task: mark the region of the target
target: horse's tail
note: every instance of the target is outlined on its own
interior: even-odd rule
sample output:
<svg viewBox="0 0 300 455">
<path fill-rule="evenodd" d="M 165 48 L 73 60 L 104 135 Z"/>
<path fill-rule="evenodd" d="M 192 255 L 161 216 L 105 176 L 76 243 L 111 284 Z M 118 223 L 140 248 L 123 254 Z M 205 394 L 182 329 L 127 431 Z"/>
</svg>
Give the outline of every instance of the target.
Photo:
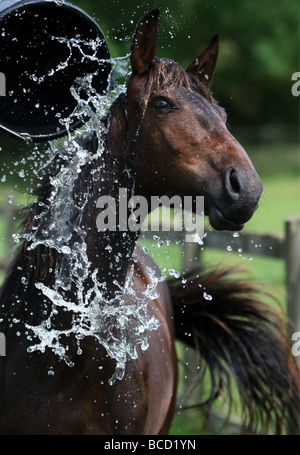
<svg viewBox="0 0 300 455">
<path fill-rule="evenodd" d="M 281 434 L 285 432 L 289 434 L 299 434 L 300 392 L 299 369 L 291 352 L 291 347 L 286 333 L 286 324 L 281 313 L 261 300 L 263 292 L 254 284 L 236 276 L 233 271 L 217 271 L 210 273 L 191 273 L 183 278 L 170 280 L 169 285 L 175 314 L 176 338 L 197 350 L 206 365 L 206 369 L 210 374 L 211 389 L 206 403 L 210 409 L 215 397 L 224 393 L 231 403 L 233 395 L 233 378 L 236 384 L 241 404 L 242 414 L 243 432 L 254 433 L 262 429 Z"/>
</svg>

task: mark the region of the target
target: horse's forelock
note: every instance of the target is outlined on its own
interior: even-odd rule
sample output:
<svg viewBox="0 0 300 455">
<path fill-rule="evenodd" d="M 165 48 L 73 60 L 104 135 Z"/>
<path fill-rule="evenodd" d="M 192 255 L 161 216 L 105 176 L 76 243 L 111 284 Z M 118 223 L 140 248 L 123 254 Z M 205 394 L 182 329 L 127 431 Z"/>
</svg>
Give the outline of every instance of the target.
<svg viewBox="0 0 300 455">
<path fill-rule="evenodd" d="M 155 58 L 153 62 L 143 89 L 140 96 L 140 103 L 144 110 L 145 110 L 149 102 L 150 97 L 158 93 L 163 89 L 171 87 L 185 88 L 190 90 L 192 89 L 200 93 L 213 103 L 215 103 L 210 89 L 206 87 L 196 78 L 188 73 L 177 63 L 172 60 L 163 58 Z"/>
</svg>

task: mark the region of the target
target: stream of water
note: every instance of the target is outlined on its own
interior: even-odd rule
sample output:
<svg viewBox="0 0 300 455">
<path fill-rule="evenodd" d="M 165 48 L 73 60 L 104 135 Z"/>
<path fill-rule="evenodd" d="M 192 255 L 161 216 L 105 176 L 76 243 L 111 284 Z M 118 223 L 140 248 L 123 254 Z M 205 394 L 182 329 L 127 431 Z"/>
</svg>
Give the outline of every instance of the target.
<svg viewBox="0 0 300 455">
<path fill-rule="evenodd" d="M 50 349 L 70 366 L 74 365 L 74 360 L 68 357 L 67 347 L 61 340 L 72 333 L 76 338 L 78 346 L 77 353 L 81 354 L 80 342 L 84 337 L 93 336 L 105 348 L 109 356 L 116 361 L 116 369 L 110 383 L 123 378 L 127 357 L 136 358 L 138 344 L 145 350 L 148 346 L 148 332 L 157 329 L 159 325 L 158 320 L 148 314 L 147 306 L 150 299 L 157 297 L 155 289 L 158 283 L 164 276 L 157 278 L 152 270 L 148 270 L 152 283 L 148 285 L 143 297 L 137 297 L 133 287 L 133 268 L 129 274 L 124 288 L 111 301 L 104 298 L 105 283 L 99 282 L 97 275 L 98 270 L 92 266 L 87 254 L 86 233 L 82 228 L 81 217 L 90 194 L 84 194 L 75 202 L 73 197 L 74 185 L 84 166 L 98 162 L 104 151 L 105 126 L 101 121 L 118 95 L 126 90 L 126 81 L 129 71 L 129 57 L 111 59 L 112 69 L 107 93 L 100 95 L 92 88 L 92 76 L 77 79 L 71 90 L 73 96 L 77 101 L 77 107 L 68 119 L 59 119 L 68 128 L 71 117 L 84 118 L 88 116 L 90 120 L 77 132 L 68 132 L 67 138 L 51 142 L 43 160 L 39 160 L 38 167 L 35 158 L 39 155 L 38 147 L 34 148 L 34 156 L 29 157 L 35 175 L 44 176 L 50 164 L 57 158 L 62 158 L 65 164 L 51 180 L 52 189 L 48 204 L 42 205 L 42 211 L 36 218 L 35 228 L 30 233 L 14 235 L 16 243 L 25 240 L 29 241 L 29 248 L 34 249 L 41 244 L 57 251 L 61 259 L 57 263 L 55 271 L 55 283 L 52 288 L 40 282 L 34 284 L 51 302 L 52 313 L 38 326 L 25 326 L 34 342 L 29 348 L 30 352 Z M 60 308 L 72 312 L 72 325 L 66 330 L 56 330 L 51 322 Z M 85 149 L 78 139 L 83 135 L 90 132 L 95 132 L 98 138 L 98 149 L 91 151 Z M 46 77 L 51 77 L 57 71 L 62 71 L 68 62 L 66 61 L 35 82 L 39 83 Z M 76 289 L 73 301 L 67 296 L 72 284 Z M 81 43 L 76 39 L 66 45 L 80 47 Z M 93 286 L 87 289 L 86 282 L 92 277 Z M 70 243 L 75 231 L 77 241 Z M 95 59 L 95 53 L 91 53 L 87 58 Z M 49 370 L 49 374 L 55 374 L 54 370 Z M 64 38 L 55 38 L 61 42 Z M 85 100 L 80 94 L 85 93 Z"/>
</svg>

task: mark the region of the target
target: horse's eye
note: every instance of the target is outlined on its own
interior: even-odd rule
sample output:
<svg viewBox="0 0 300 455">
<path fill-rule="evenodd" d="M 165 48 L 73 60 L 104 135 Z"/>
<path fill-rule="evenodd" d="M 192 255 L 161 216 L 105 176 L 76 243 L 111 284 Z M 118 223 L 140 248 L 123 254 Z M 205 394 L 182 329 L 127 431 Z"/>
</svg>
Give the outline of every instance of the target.
<svg viewBox="0 0 300 455">
<path fill-rule="evenodd" d="M 176 108 L 172 103 L 165 99 L 158 99 L 153 101 L 152 105 L 156 110 L 163 111 L 174 109 Z"/>
</svg>

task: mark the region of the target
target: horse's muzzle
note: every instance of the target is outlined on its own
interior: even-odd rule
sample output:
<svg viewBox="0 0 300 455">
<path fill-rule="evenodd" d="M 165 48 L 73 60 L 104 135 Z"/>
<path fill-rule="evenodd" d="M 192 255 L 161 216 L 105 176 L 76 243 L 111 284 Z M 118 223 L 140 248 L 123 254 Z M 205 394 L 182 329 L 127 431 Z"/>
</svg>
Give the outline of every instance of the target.
<svg viewBox="0 0 300 455">
<path fill-rule="evenodd" d="M 262 191 L 262 184 L 258 175 L 254 169 L 250 170 L 239 170 L 234 167 L 230 167 L 225 173 L 223 181 L 223 188 L 214 195 L 212 191 L 208 199 L 208 204 L 206 204 L 206 211 L 209 217 L 210 223 L 212 227 L 218 230 L 241 230 L 246 222 L 250 219 L 257 208 Z"/>
</svg>

